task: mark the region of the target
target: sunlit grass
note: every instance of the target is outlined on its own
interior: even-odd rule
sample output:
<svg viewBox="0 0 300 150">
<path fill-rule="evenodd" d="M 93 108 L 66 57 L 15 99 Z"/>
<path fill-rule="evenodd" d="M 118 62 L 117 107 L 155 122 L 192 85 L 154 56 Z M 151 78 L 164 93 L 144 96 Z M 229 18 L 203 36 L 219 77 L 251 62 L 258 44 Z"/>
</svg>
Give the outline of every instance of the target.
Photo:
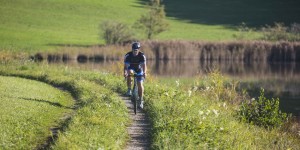
<svg viewBox="0 0 300 150">
<path fill-rule="evenodd" d="M 247 97 L 237 95 L 234 82 L 227 81 L 225 77 L 216 72 L 210 74 L 200 77 L 188 89 L 184 87 L 189 84 L 178 84 L 181 80 L 173 80 L 174 83 L 167 83 L 165 86 L 156 82 L 156 85 L 146 84 L 146 90 L 148 93 L 145 99 L 147 103 L 146 108 L 148 110 L 153 122 L 153 149 L 208 149 L 212 148 L 223 149 L 289 149 L 287 148 L 296 149 L 299 145 L 299 139 L 283 131 L 278 128 L 270 131 L 256 126 L 240 122 L 236 117 L 236 112 L 238 108 L 239 101 Z"/>
<path fill-rule="evenodd" d="M 1 99 L 0 108 L 0 116 L 1 120 L 0 129 L 0 138 L 1 136 L 0 144 L 1 149 L 34 149 L 40 144 L 46 143 L 47 137 L 51 135 L 49 128 L 59 126 L 62 117 L 72 112 L 72 109 L 74 102 L 73 98 L 68 94 L 46 84 L 40 82 L 13 77 L 8 77 L 0 76 L 0 95 Z"/>
<path fill-rule="evenodd" d="M 299 146 L 299 137 L 296 137 L 285 130 L 278 128 L 270 130 L 241 122 L 236 117 L 239 101 L 248 97 L 244 97 L 235 93 L 235 83 L 232 83 L 216 71 L 211 74 L 202 76 L 198 78 L 191 84 L 187 81 L 176 80 L 162 83 L 153 78 L 145 81 L 145 109 L 150 117 L 153 127 L 151 131 L 153 139 L 152 148 L 157 149 L 259 149 L 297 149 Z M 49 83 L 66 87 L 79 100 L 78 105 L 79 107 L 65 131 L 61 132 L 58 139 L 51 148 L 56 149 L 96 149 L 100 148 L 117 149 L 123 148 L 128 138 L 126 127 L 129 122 L 126 107 L 117 96 L 116 93 L 122 93 L 126 91 L 125 83 L 121 75 L 115 76 L 110 73 L 105 72 L 77 70 L 66 67 L 56 67 L 44 65 L 38 66 L 32 63 L 28 63 L 20 66 L 1 66 L 0 74 L 12 75 L 16 75 L 28 78 L 32 78 Z"/>
<path fill-rule="evenodd" d="M 23 50 L 30 51 L 41 51 L 54 49 L 58 46 L 63 46 L 67 45 L 77 47 L 82 47 L 94 45 L 105 44 L 104 39 L 100 38 L 100 32 L 99 25 L 106 20 L 116 20 L 132 26 L 137 19 L 148 10 L 137 0 L 122 1 L 122 0 L 103 1 L 91 0 L 86 1 L 78 0 L 74 1 L 68 0 L 41 1 L 35 0 L 24 1 L 20 0 L 12 1 L 4 1 L 2 0 L 0 8 L 1 17 L 0 20 L 0 49 L 7 49 L 19 51 Z M 224 25 L 209 25 L 193 23 L 183 20 L 179 20 L 171 17 L 167 19 L 170 24 L 170 29 L 154 38 L 164 40 L 174 39 L 216 41 L 223 40 L 234 40 L 233 34 L 237 34 L 237 30 L 233 28 L 229 28 Z M 145 37 L 140 30 L 136 29 L 135 30 L 136 35 L 139 40 L 145 39 Z M 253 32 L 246 37 L 246 39 L 252 39 L 257 37 L 258 33 Z"/>
</svg>

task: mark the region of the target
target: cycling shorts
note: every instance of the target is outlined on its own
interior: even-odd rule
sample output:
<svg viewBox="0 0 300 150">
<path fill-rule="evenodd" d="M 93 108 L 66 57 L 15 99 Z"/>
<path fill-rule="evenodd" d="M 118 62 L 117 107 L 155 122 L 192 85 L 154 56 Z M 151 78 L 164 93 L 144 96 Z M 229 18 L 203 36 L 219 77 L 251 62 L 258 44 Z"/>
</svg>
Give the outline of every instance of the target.
<svg viewBox="0 0 300 150">
<path fill-rule="evenodd" d="M 132 67 L 128 67 L 128 70 L 133 70 L 135 74 L 136 73 L 138 75 L 144 75 L 144 73 L 142 69 L 139 69 L 137 70 Z M 144 76 L 139 76 L 138 78 L 137 76 L 137 81 L 140 82 L 144 81 Z"/>
</svg>

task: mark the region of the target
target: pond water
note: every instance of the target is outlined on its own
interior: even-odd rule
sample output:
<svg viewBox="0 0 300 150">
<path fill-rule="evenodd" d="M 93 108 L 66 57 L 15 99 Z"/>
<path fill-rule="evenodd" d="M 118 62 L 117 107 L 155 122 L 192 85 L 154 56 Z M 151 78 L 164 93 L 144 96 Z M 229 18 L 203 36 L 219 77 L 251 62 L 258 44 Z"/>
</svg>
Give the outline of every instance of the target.
<svg viewBox="0 0 300 150">
<path fill-rule="evenodd" d="M 224 75 L 240 81 L 240 88 L 247 89 L 251 97 L 258 97 L 261 86 L 265 91 L 266 97 L 271 98 L 280 98 L 280 107 L 282 111 L 295 114 L 294 115 L 300 116 L 300 63 L 269 63 L 259 62 L 247 63 L 231 61 L 225 61 L 221 62 L 217 61 L 209 61 L 189 60 L 171 60 L 167 61 L 159 60 L 149 60 L 147 64 L 148 68 L 151 72 L 151 74 L 160 77 L 174 77 L 178 78 L 182 77 L 186 78 L 204 75 L 213 70 L 218 69 Z M 123 66 L 121 61 L 100 61 L 96 62 L 86 61 L 83 62 L 71 61 L 62 62 L 64 65 L 78 67 L 88 69 L 105 70 L 109 69 L 115 71 L 120 70 Z"/>
</svg>

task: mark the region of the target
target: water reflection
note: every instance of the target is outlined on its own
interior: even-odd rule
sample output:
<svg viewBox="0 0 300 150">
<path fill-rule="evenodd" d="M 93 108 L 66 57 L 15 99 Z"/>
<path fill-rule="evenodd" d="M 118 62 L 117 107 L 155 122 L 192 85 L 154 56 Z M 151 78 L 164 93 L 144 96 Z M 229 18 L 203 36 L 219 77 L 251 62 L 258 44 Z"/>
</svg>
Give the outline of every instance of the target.
<svg viewBox="0 0 300 150">
<path fill-rule="evenodd" d="M 239 80 L 241 81 L 240 89 L 241 88 L 247 89 L 252 97 L 258 97 L 260 88 L 263 87 L 268 97 L 280 97 L 280 106 L 283 111 L 295 114 L 300 116 L 300 63 L 272 63 L 256 62 L 248 63 L 236 61 L 210 61 L 188 60 L 149 60 L 147 64 L 149 71 L 150 69 L 152 75 L 159 76 L 182 77 L 191 77 L 204 75 L 213 70 L 218 69 L 223 74 Z M 117 61 L 113 60 L 107 61 L 97 61 L 87 60 L 85 61 L 68 61 L 60 62 L 60 64 L 81 68 L 97 70 L 109 70 L 122 72 L 122 61 Z M 50 64 L 58 64 L 53 62 Z"/>
</svg>

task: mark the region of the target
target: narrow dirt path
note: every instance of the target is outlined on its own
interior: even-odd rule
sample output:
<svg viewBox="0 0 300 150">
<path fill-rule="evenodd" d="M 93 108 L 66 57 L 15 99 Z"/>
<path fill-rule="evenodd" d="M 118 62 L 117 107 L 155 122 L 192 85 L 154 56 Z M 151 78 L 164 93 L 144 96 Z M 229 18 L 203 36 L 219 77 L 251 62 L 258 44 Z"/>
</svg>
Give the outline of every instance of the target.
<svg viewBox="0 0 300 150">
<path fill-rule="evenodd" d="M 125 102 L 129 112 L 130 116 L 133 121 L 131 125 L 127 129 L 131 139 L 126 148 L 126 150 L 145 150 L 150 149 L 150 133 L 151 127 L 150 122 L 148 118 L 143 110 L 138 109 L 137 113 L 135 116 L 133 109 L 133 105 L 130 99 L 130 97 L 121 96 L 122 98 Z"/>
</svg>

